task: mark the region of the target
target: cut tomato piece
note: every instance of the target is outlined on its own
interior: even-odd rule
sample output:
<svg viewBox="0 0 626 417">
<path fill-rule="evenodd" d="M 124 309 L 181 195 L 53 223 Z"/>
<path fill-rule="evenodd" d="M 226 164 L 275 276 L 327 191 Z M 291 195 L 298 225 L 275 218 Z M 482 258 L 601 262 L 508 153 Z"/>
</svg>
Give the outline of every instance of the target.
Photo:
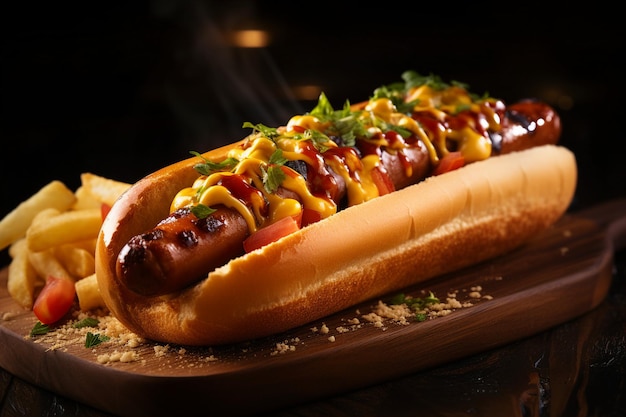
<svg viewBox="0 0 626 417">
<path fill-rule="evenodd" d="M 33 312 L 42 324 L 51 324 L 59 320 L 68 312 L 74 301 L 76 293 L 74 282 L 68 278 L 61 278 L 50 276 L 46 279 L 46 283 L 37 298 L 33 306 Z"/>
<path fill-rule="evenodd" d="M 101 217 L 103 222 L 104 220 L 110 211 L 111 210 L 111 206 L 109 204 L 103 203 L 101 205 Z"/>
<path fill-rule="evenodd" d="M 301 227 L 303 227 L 321 220 L 322 216 L 321 215 L 318 211 L 310 209 L 304 208 L 302 214 Z"/>
<path fill-rule="evenodd" d="M 455 151 L 456 152 L 451 152 L 444 156 L 439 162 L 439 163 L 433 172 L 433 175 L 439 175 L 459 168 L 465 165 L 465 161 L 463 156 L 461 152 Z"/>
<path fill-rule="evenodd" d="M 264 246 L 299 230 L 300 227 L 297 220 L 291 216 L 287 216 L 266 227 L 261 228 L 247 238 L 243 243 L 244 251 L 249 252 Z"/>
</svg>

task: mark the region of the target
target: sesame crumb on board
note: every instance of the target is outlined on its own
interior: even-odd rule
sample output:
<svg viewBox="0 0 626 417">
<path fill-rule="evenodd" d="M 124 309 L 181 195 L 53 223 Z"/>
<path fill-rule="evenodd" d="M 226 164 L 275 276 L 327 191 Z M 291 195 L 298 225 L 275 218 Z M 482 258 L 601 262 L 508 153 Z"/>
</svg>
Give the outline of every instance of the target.
<svg viewBox="0 0 626 417">
<path fill-rule="evenodd" d="M 194 366 L 217 361 L 217 357 L 212 353 L 212 349 L 208 347 L 199 354 L 190 355 L 188 348 L 183 346 L 177 347 L 146 340 L 127 329 L 121 322 L 106 310 L 88 312 L 74 311 L 71 318 L 65 323 L 51 327 L 44 334 L 30 335 L 24 336 L 36 343 L 46 346 L 46 351 L 61 351 L 68 352 L 73 348 L 86 349 L 85 352 L 93 352 L 96 364 L 109 365 L 115 363 L 135 363 L 141 365 L 145 365 L 150 356 L 158 360 L 169 358 L 180 361 L 181 366 L 190 366 L 185 364 L 193 362 Z M 90 333 L 99 337 L 101 342 L 95 346 L 87 347 L 86 342 Z M 86 319 L 95 319 L 97 324 L 85 326 L 77 326 Z M 153 351 L 153 355 L 148 354 Z"/>
<path fill-rule="evenodd" d="M 441 301 L 427 304 L 419 309 L 412 308 L 407 303 L 393 304 L 386 303 L 381 300 L 374 306 L 371 313 L 362 315 L 362 318 L 373 325 L 374 327 L 386 330 L 389 324 L 409 325 L 412 322 L 433 319 L 437 317 L 441 317 L 446 316 L 456 310 L 474 306 L 472 300 L 492 300 L 493 296 L 481 294 L 483 290 L 482 286 L 473 286 L 467 291 L 463 290 L 464 294 L 466 291 L 470 300 L 462 302 L 457 299 L 459 291 L 452 291 L 447 294 L 445 301 Z M 407 297 L 408 302 L 413 297 Z M 417 317 L 422 317 L 418 321 Z"/>
<path fill-rule="evenodd" d="M 281 342 L 275 343 L 275 348 L 271 351 L 270 355 L 273 356 L 281 354 L 284 354 L 288 352 L 294 352 L 296 349 L 296 345 L 301 342 L 298 336 L 289 340 L 285 340 Z"/>
<path fill-rule="evenodd" d="M 89 334 L 99 337 L 101 342 L 112 348 L 110 352 L 100 353 L 95 347 L 91 347 L 91 351 L 96 355 L 96 362 L 101 364 L 113 362 L 136 362 L 142 360 L 136 349 L 145 343 L 144 339 L 131 332 L 114 317 L 102 311 L 89 312 L 75 311 L 67 322 L 61 325 L 50 327 L 46 333 L 33 336 L 25 336 L 32 339 L 34 343 L 45 345 L 48 351 L 58 350 L 67 352 L 71 346 L 83 346 L 87 347 L 86 342 Z M 87 319 L 95 319 L 95 324 L 78 326 Z"/>
<path fill-rule="evenodd" d="M 406 303 L 400 303 L 396 304 L 380 300 L 372 307 L 370 313 L 362 314 L 358 308 L 355 312 L 359 316 L 348 319 L 341 319 L 346 325 L 336 326 L 334 334 L 330 335 L 331 329 L 323 322 L 320 327 L 314 326 L 309 329 L 314 333 L 327 336 L 328 342 L 335 342 L 338 335 L 362 328 L 366 324 L 385 331 L 391 324 L 403 325 L 449 315 L 456 310 L 471 307 L 480 300 L 493 300 L 492 295 L 484 295 L 482 286 L 477 285 L 466 289 L 452 291 L 446 294 L 445 300 L 428 304 L 424 307 L 416 310 Z M 462 292 L 469 300 L 461 302 L 457 297 Z M 501 276 L 491 278 L 494 280 L 502 280 Z M 410 300 L 414 297 L 407 296 L 406 301 Z M 425 296 L 426 291 L 422 291 Z"/>
<path fill-rule="evenodd" d="M 184 347 L 177 347 L 145 340 L 129 330 L 116 318 L 107 311 L 84 312 L 76 311 L 65 324 L 53 327 L 46 334 L 26 337 L 47 347 L 46 351 L 57 350 L 67 351 L 70 346 L 85 346 L 87 334 L 90 333 L 104 336 L 100 346 L 90 348 L 96 363 L 106 365 L 116 363 L 137 363 L 144 366 L 150 358 L 161 360 L 167 358 L 168 365 L 170 359 L 188 363 L 193 359 L 194 366 L 200 366 L 204 363 L 211 363 L 219 360 L 210 346 L 201 351 L 194 349 L 192 354 Z M 385 331 L 392 325 L 404 325 L 446 316 L 456 310 L 471 307 L 481 300 L 492 300 L 492 296 L 483 294 L 483 286 L 477 285 L 468 289 L 449 291 L 444 299 L 434 298 L 436 294 L 430 293 L 431 301 L 417 309 L 410 301 L 414 298 L 406 295 L 405 302 L 399 303 L 386 302 L 381 300 L 369 308 L 369 312 L 362 313 L 360 309 L 355 309 L 356 316 L 340 319 L 341 323 L 332 329 L 323 321 L 319 326 L 309 327 L 312 333 L 324 336 L 328 342 L 333 343 L 337 341 L 340 335 L 369 326 Z M 295 352 L 298 346 L 306 343 L 298 337 L 289 337 L 273 343 L 267 348 L 258 346 L 256 350 L 250 347 L 256 345 L 244 345 L 239 353 L 247 356 L 267 353 L 270 357 Z M 79 327 L 75 324 L 87 318 L 97 318 L 97 324 L 92 326 Z M 459 300 L 459 294 L 463 295 L 465 301 Z M 3 319 L 10 320 L 11 318 L 4 314 Z M 427 297 L 427 291 L 422 291 L 423 295 Z"/>
</svg>

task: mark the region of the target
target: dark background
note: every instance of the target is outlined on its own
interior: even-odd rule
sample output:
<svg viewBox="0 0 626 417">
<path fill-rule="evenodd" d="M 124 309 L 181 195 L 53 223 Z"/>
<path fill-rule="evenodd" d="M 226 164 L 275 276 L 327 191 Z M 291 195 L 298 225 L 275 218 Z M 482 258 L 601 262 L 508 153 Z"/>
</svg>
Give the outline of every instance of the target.
<svg viewBox="0 0 626 417">
<path fill-rule="evenodd" d="M 572 210 L 612 198 L 626 196 L 626 171 L 624 167 L 623 98 L 623 24 L 618 19 L 619 14 L 596 3 L 588 11 L 554 10 L 524 2 L 508 5 L 468 3 L 460 8 L 431 2 L 417 3 L 318 2 L 294 3 L 241 0 L 224 2 L 163 0 L 143 2 L 52 2 L 3 6 L 2 75 L 2 142 L 0 184 L 2 216 L 52 179 L 60 179 L 74 190 L 79 184 L 79 174 L 86 171 L 131 183 L 169 163 L 188 157 L 190 150 L 203 151 L 241 138 L 249 132 L 241 128 L 244 121 L 274 125 L 285 123 L 291 115 L 310 110 L 314 103 L 291 94 L 299 84 L 320 84 L 335 106 L 363 100 L 378 86 L 400 80 L 401 72 L 410 69 L 468 83 L 473 92 L 486 92 L 507 102 L 534 96 L 555 106 L 561 115 L 564 129 L 561 144 L 575 151 L 579 165 L 579 184 Z M 226 31 L 251 24 L 271 30 L 273 43 L 263 50 L 229 48 L 217 42 Z"/>
</svg>

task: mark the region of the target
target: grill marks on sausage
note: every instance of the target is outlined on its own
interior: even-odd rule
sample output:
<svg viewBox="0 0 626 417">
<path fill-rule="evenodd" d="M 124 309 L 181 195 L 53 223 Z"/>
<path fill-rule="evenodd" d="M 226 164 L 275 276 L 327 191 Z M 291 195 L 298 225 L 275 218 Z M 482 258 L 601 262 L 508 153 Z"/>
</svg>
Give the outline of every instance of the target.
<svg viewBox="0 0 626 417">
<path fill-rule="evenodd" d="M 501 139 L 496 154 L 503 154 L 548 144 L 555 144 L 560 137 L 562 129 L 560 119 L 558 115 L 552 107 L 544 103 L 534 100 L 529 99 L 515 103 L 507 107 L 505 113 L 500 134 Z"/>
<path fill-rule="evenodd" d="M 203 219 L 198 219 L 195 223 L 199 230 L 208 233 L 214 233 L 218 232 L 220 228 L 224 227 L 225 223 L 222 219 L 214 216 L 210 216 Z"/>
<path fill-rule="evenodd" d="M 218 215 L 213 215 L 203 218 L 197 218 L 189 217 L 191 213 L 189 209 L 185 208 L 176 211 L 164 221 L 160 223 L 154 231 L 155 235 L 146 240 L 157 240 L 163 238 L 163 230 L 159 229 L 159 225 L 168 224 L 175 220 L 183 218 L 189 218 L 188 228 L 180 230 L 176 232 L 176 237 L 180 244 L 188 248 L 198 245 L 200 239 L 196 229 L 202 234 L 211 233 L 219 233 L 221 228 L 225 227 L 225 222 L 223 218 Z"/>
<path fill-rule="evenodd" d="M 122 250 L 118 258 L 117 273 L 127 287 L 136 293 L 148 296 L 157 296 L 177 291 L 203 278 L 210 271 L 224 264 L 229 260 L 243 254 L 242 242 L 249 234 L 245 219 L 235 210 L 220 206 L 215 212 L 203 219 L 199 219 L 188 209 L 177 210 L 157 225 L 152 231 L 133 237 Z"/>
<path fill-rule="evenodd" d="M 177 234 L 177 237 L 180 243 L 187 248 L 195 246 L 198 244 L 198 238 L 196 234 L 193 230 L 183 230 Z"/>
</svg>

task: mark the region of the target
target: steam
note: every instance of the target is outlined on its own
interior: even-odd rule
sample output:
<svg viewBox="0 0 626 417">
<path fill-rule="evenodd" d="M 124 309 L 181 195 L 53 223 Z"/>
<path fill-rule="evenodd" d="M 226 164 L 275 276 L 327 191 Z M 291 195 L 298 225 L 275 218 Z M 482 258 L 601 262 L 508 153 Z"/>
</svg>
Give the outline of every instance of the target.
<svg viewBox="0 0 626 417">
<path fill-rule="evenodd" d="M 243 48 L 232 46 L 229 35 L 243 23 L 255 21 L 253 2 L 246 1 L 231 3 L 227 6 L 197 1 L 181 4 L 175 9 L 163 10 L 164 14 L 174 15 L 184 30 L 182 39 L 177 40 L 173 51 L 178 78 L 176 82 L 163 84 L 164 97 L 177 123 L 182 141 L 193 149 L 201 150 L 229 143 L 242 138 L 250 132 L 242 128 L 243 122 L 262 123 L 271 127 L 285 124 L 292 115 L 302 113 L 301 104 L 296 100 L 285 79 L 266 48 Z"/>
</svg>

